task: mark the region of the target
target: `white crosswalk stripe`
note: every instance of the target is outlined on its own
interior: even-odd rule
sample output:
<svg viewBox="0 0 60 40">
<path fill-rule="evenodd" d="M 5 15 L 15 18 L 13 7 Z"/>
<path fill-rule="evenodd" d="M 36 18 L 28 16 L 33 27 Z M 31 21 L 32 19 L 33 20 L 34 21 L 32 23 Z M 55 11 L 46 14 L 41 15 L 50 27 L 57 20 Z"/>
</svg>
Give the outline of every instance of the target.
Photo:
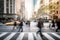
<svg viewBox="0 0 60 40">
<path fill-rule="evenodd" d="M 12 33 L 8 36 L 6 36 L 8 37 L 3 40 L 9 40 L 17 33 Z"/>
<path fill-rule="evenodd" d="M 23 34 L 22 32 L 16 40 L 22 40 L 24 36 L 24 32 Z"/>
<path fill-rule="evenodd" d="M 60 35 L 56 34 L 57 33 L 52 33 L 53 35 L 60 39 Z"/>
<path fill-rule="evenodd" d="M 33 33 L 28 33 L 28 40 L 34 40 L 33 35 Z"/>
<path fill-rule="evenodd" d="M 28 33 L 24 32 L 20 32 L 22 33 L 18 33 L 18 35 L 16 39 L 17 40 L 21 40 L 25 39 L 25 36 L 26 36 L 28 40 L 36 40 L 34 39 L 39 40 L 43 40 L 41 36 L 40 35 L 35 33 L 36 32 L 26 32 Z M 60 39 L 60 35 L 56 34 L 58 33 L 49 33 L 51 34 L 47 33 L 42 33 L 45 38 L 49 40 L 55 40 L 53 36 L 55 36 L 55 37 Z M 13 38 L 17 33 L 18 32 L 14 32 L 10 34 L 7 36 L 6 35 L 9 33 L 7 32 L 2 33 L 0 34 L 0 38 L 4 37 L 5 35 L 6 37 L 6 38 L 3 39 L 5 40 L 9 40 Z M 28 36 L 24 35 L 27 34 Z M 52 36 L 50 35 L 52 34 Z"/>
<path fill-rule="evenodd" d="M 34 35 L 36 38 L 36 40 L 42 40 L 42 39 L 38 33 L 38 36 L 35 32 Z"/>
<path fill-rule="evenodd" d="M 46 33 L 43 33 L 44 36 L 49 40 L 55 40 L 55 39 L 51 37 L 51 36 Z"/>
<path fill-rule="evenodd" d="M 42 40 L 41 36 L 38 34 L 39 37 L 37 37 L 41 40 Z"/>
<path fill-rule="evenodd" d="M 9 32 L 5 32 L 1 34 L 0 33 L 0 37 L 1 37 L 7 34 Z"/>
</svg>

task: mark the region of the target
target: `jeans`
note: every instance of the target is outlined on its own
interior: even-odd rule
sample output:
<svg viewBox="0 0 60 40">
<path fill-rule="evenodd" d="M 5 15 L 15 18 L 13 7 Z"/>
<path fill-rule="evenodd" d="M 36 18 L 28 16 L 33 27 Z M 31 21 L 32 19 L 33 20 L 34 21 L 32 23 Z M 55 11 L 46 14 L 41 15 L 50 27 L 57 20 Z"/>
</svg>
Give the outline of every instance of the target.
<svg viewBox="0 0 60 40">
<path fill-rule="evenodd" d="M 14 26 L 13 29 L 14 30 L 16 26 Z"/>
<path fill-rule="evenodd" d="M 42 33 L 41 28 L 37 31 L 37 35 L 38 33 L 42 36 L 43 36 Z"/>
<path fill-rule="evenodd" d="M 22 26 L 19 26 L 19 30 L 17 30 L 22 32 L 23 30 Z"/>
</svg>

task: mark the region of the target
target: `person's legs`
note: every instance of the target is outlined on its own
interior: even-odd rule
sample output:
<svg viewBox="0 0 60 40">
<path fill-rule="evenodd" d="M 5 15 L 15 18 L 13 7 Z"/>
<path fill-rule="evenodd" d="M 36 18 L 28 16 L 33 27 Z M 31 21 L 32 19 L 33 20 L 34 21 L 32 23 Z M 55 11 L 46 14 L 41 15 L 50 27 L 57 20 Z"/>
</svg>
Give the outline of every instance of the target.
<svg viewBox="0 0 60 40">
<path fill-rule="evenodd" d="M 44 36 L 42 34 L 41 28 L 37 31 L 37 35 L 39 32 L 40 36 Z"/>
<path fill-rule="evenodd" d="M 57 32 L 59 28 L 57 28 L 56 31 Z"/>
<path fill-rule="evenodd" d="M 50 29 L 50 25 L 49 23 L 49 27 Z"/>
<path fill-rule="evenodd" d="M 23 32 L 23 28 L 21 28 L 21 32 Z"/>
<path fill-rule="evenodd" d="M 43 36 L 42 33 L 42 29 L 40 27 L 40 35 Z"/>
<path fill-rule="evenodd" d="M 15 28 L 15 26 L 14 26 L 12 30 L 16 29 Z"/>
<path fill-rule="evenodd" d="M 37 32 L 37 35 L 40 31 L 40 28 Z"/>
<path fill-rule="evenodd" d="M 20 28 L 21 29 L 19 25 L 18 32 L 20 32 Z"/>
</svg>

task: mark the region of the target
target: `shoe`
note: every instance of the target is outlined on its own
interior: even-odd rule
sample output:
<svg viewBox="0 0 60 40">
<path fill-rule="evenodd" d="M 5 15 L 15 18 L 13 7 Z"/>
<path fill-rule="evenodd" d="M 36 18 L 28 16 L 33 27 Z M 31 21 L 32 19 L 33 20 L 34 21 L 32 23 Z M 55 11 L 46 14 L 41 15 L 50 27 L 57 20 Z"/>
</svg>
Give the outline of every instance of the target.
<svg viewBox="0 0 60 40">
<path fill-rule="evenodd" d="M 58 30 L 55 31 L 58 32 Z"/>
<path fill-rule="evenodd" d="M 42 38 L 42 36 L 44 35 L 40 34 Z"/>
</svg>

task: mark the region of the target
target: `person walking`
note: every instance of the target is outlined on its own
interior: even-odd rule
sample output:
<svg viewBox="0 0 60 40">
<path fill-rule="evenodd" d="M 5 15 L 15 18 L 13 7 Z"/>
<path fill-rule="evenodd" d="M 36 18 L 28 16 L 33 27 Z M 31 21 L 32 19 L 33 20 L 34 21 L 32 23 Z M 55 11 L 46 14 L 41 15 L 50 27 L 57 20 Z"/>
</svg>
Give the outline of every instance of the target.
<svg viewBox="0 0 60 40">
<path fill-rule="evenodd" d="M 38 21 L 38 25 L 37 25 L 39 29 L 37 32 L 37 35 L 39 32 L 41 36 L 43 36 L 42 33 L 43 22 L 42 19 L 39 19 Z"/>
<path fill-rule="evenodd" d="M 51 26 L 51 20 L 49 20 L 49 29 Z"/>
<path fill-rule="evenodd" d="M 13 31 L 15 29 L 17 25 L 16 20 L 14 23 Z"/>
<path fill-rule="evenodd" d="M 52 27 L 55 28 L 55 20 L 52 20 Z"/>
<path fill-rule="evenodd" d="M 19 24 L 19 28 L 18 32 L 21 32 L 19 31 L 23 32 L 23 22 L 21 20 Z"/>
<path fill-rule="evenodd" d="M 56 33 L 60 28 L 60 19 L 57 19 L 56 23 L 57 25 Z"/>
</svg>

